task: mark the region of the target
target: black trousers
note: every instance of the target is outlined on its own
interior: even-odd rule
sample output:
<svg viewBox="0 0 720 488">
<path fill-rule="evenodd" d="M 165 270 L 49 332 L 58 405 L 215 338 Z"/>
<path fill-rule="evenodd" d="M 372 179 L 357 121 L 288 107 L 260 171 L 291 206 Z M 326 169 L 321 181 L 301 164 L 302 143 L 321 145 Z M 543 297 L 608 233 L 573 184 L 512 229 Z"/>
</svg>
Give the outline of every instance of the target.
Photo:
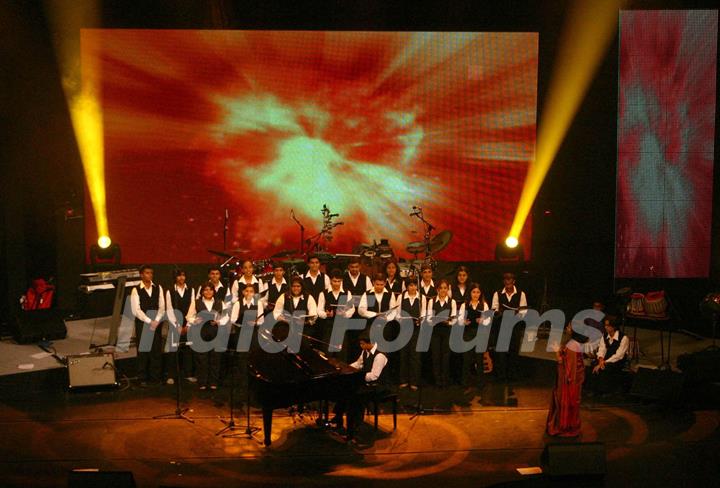
<svg viewBox="0 0 720 488">
<path fill-rule="evenodd" d="M 346 400 L 338 401 L 335 405 L 334 410 L 334 414 L 340 418 L 347 413 L 347 431 L 349 437 L 353 437 L 359 425 L 362 423 L 364 414 L 368 404 L 375 396 L 384 394 L 387 390 L 384 386 L 374 383 L 369 384 L 365 384 L 357 388 L 355 392 Z"/>
<path fill-rule="evenodd" d="M 196 352 L 194 357 L 195 361 L 197 376 L 199 385 L 202 386 L 218 385 L 219 381 L 221 358 L 223 353 L 212 350 L 212 351 L 201 353 Z"/>
<path fill-rule="evenodd" d="M 431 345 L 433 375 L 436 386 L 444 387 L 449 384 L 450 376 L 450 348 L 449 344 L 450 330 L 450 326 L 438 324 L 433 327 Z"/>
<path fill-rule="evenodd" d="M 137 377 L 142 381 L 158 382 L 161 380 L 162 366 L 162 327 L 159 325 L 152 334 L 153 339 L 150 351 L 144 352 L 140 350 L 143 331 L 147 329 L 146 333 L 150 333 L 150 325 L 136 319 L 135 324 L 135 334 L 137 342 Z"/>
<path fill-rule="evenodd" d="M 403 347 L 400 352 L 400 377 L 399 382 L 402 384 L 406 383 L 416 386 L 420 384 L 421 378 L 421 353 L 416 351 L 418 337 L 420 328 L 414 325 L 413 334 L 408 344 Z"/>
<path fill-rule="evenodd" d="M 625 365 L 624 361 L 613 363 L 605 363 L 605 369 L 600 371 L 596 374 L 592 374 L 592 370 L 597 363 L 595 361 L 586 373 L 588 388 L 595 393 L 600 393 L 600 394 L 617 392 L 623 387 L 623 369 Z"/>
</svg>

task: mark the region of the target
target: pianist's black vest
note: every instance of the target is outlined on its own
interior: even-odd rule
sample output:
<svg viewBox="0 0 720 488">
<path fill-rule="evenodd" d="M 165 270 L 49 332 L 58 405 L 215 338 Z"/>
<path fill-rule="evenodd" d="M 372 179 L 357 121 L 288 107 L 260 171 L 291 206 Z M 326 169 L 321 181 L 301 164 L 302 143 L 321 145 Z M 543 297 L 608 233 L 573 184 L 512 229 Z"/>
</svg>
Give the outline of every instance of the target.
<svg viewBox="0 0 720 488">
<path fill-rule="evenodd" d="M 516 292 L 509 301 L 505 295 L 504 288 L 497 292 L 499 301 L 499 312 L 501 313 L 509 309 L 515 309 L 519 308 L 520 304 L 520 299 L 522 291 L 516 287 Z"/>
<path fill-rule="evenodd" d="M 288 286 L 286 282 L 281 285 L 280 291 L 277 290 L 276 284 L 274 280 L 273 280 L 268 283 L 267 294 L 267 299 L 269 304 L 275 304 L 281 295 L 287 292 Z"/>
<path fill-rule="evenodd" d="M 379 313 L 388 311 L 390 307 L 390 303 L 392 295 L 390 292 L 384 291 L 382 298 L 379 303 L 375 296 L 374 290 L 369 290 L 371 291 L 366 292 L 366 298 L 369 311 Z"/>
<path fill-rule="evenodd" d="M 363 359 L 363 363 L 362 370 L 363 374 L 371 372 L 376 357 L 384 354 L 376 350 L 374 354 L 369 351 L 367 351 L 368 356 L 367 359 Z M 378 379 L 375 383 L 383 383 L 385 368 L 383 368 Z M 366 351 L 362 351 L 363 357 Z"/>
<path fill-rule="evenodd" d="M 157 311 L 159 307 L 159 301 L 160 295 L 159 286 L 154 284 L 151 285 L 151 295 L 147 294 L 141 283 L 136 288 L 139 300 L 140 309 L 147 314 L 150 311 Z M 139 319 L 135 319 L 137 323 L 143 323 Z"/>
<path fill-rule="evenodd" d="M 434 297 L 437 296 L 437 292 L 435 286 L 431 286 L 429 289 L 427 293 L 426 293 L 424 289 L 424 285 L 422 281 L 421 280 L 418 289 L 419 293 L 429 299 Z"/>
<path fill-rule="evenodd" d="M 242 324 L 245 320 L 252 322 L 256 320 L 258 316 L 258 303 L 256 299 L 249 308 L 245 303 L 243 299 L 239 303 L 239 310 L 237 319 L 238 323 Z M 247 314 L 247 319 L 245 313 L 249 311 L 254 311 Z"/>
<path fill-rule="evenodd" d="M 325 274 L 321 272 L 317 275 L 314 285 L 311 278 L 306 275 L 303 279 L 303 289 L 304 293 L 310 295 L 317 301 L 321 292 L 325 289 Z"/>
<path fill-rule="evenodd" d="M 343 289 L 350 292 L 352 296 L 360 296 L 368 291 L 366 287 L 367 283 L 366 277 L 363 273 L 359 273 L 356 285 L 353 285 L 349 273 L 345 273 L 343 280 Z"/>
<path fill-rule="evenodd" d="M 179 294 L 174 285 L 170 291 L 170 296 L 171 302 L 169 305 L 173 310 L 177 310 L 181 312 L 181 315 L 176 317 L 180 326 L 184 326 L 186 321 L 186 317 L 193 299 L 193 292 L 192 288 L 186 285 L 185 291 L 183 297 Z"/>
<path fill-rule="evenodd" d="M 618 330 L 618 340 L 614 341 L 610 345 L 608 333 L 604 333 L 603 339 L 605 344 L 606 350 L 605 359 L 612 357 L 617 351 L 624 336 L 623 332 Z"/>
<path fill-rule="evenodd" d="M 463 292 L 462 293 L 458 286 L 454 284 L 451 288 L 452 294 L 452 298 L 458 303 L 467 303 L 470 299 L 470 287 L 466 284 Z"/>
<path fill-rule="evenodd" d="M 393 281 L 392 285 L 387 279 L 386 282 L 386 289 L 390 292 L 396 295 L 400 295 L 402 292 L 402 280 L 398 278 L 397 278 Z"/>
<path fill-rule="evenodd" d="M 293 298 L 291 294 L 286 294 L 285 298 L 284 307 L 285 311 L 292 315 L 297 311 L 303 312 L 303 315 L 307 313 L 308 309 L 307 300 L 308 295 L 302 294 L 297 306 L 294 306 Z"/>
<path fill-rule="evenodd" d="M 419 318 L 421 311 L 421 302 L 422 298 L 420 294 L 416 294 L 414 301 L 411 306 L 410 300 L 407 295 L 403 296 L 401 303 L 401 309 L 403 312 L 402 316 L 405 317 Z"/>
</svg>

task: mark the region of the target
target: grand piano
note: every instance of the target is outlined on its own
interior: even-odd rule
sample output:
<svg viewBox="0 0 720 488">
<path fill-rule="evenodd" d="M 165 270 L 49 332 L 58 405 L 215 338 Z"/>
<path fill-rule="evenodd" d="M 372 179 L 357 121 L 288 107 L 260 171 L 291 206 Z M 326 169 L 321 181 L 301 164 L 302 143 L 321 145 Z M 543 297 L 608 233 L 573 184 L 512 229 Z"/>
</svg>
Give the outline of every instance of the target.
<svg viewBox="0 0 720 488">
<path fill-rule="evenodd" d="M 272 421 L 273 410 L 315 401 L 336 401 L 348 398 L 364 380 L 364 374 L 343 363 L 327 357 L 304 341 L 298 353 L 290 353 L 285 350 L 279 353 L 269 353 L 257 346 L 250 351 L 248 365 L 250 377 L 250 385 L 261 405 L 263 414 L 264 444 L 268 447 L 271 443 Z"/>
</svg>

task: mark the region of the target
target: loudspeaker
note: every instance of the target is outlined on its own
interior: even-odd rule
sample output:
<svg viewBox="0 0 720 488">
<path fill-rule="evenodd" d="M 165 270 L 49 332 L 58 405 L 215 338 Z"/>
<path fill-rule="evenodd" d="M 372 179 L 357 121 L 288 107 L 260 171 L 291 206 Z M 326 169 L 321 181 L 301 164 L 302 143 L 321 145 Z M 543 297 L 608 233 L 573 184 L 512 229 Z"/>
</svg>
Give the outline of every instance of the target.
<svg viewBox="0 0 720 488">
<path fill-rule="evenodd" d="M 68 385 L 70 389 L 93 387 L 108 387 L 117 386 L 116 374 L 114 362 L 114 357 L 112 353 L 98 353 L 91 354 L 67 356 L 68 380 Z"/>
<path fill-rule="evenodd" d="M 720 349 L 715 349 L 711 348 L 705 350 L 693 353 L 688 353 L 678 356 L 677 363 L 678 368 L 686 375 L 686 379 L 689 384 L 720 382 Z"/>
<path fill-rule="evenodd" d="M 111 471 L 89 470 L 74 470 L 69 473 L 68 480 L 68 488 L 135 488 L 136 484 L 132 472 L 128 471 Z"/>
<path fill-rule="evenodd" d="M 606 456 L 604 443 L 598 442 L 590 442 L 588 443 L 567 443 L 547 444 L 542 454 L 541 461 L 544 472 L 551 477 L 572 476 L 600 477 L 606 475 Z"/>
<path fill-rule="evenodd" d="M 64 312 L 59 309 L 42 309 L 40 310 L 20 311 L 15 315 L 14 332 L 14 339 L 20 344 L 25 344 L 47 340 L 55 340 L 64 339 L 68 333 L 63 318 Z"/>
<path fill-rule="evenodd" d="M 639 398 L 664 402 L 672 404 L 678 403 L 681 397 L 684 379 L 683 374 L 669 371 L 645 368 L 639 368 L 634 378 L 630 392 L 631 395 Z"/>
</svg>

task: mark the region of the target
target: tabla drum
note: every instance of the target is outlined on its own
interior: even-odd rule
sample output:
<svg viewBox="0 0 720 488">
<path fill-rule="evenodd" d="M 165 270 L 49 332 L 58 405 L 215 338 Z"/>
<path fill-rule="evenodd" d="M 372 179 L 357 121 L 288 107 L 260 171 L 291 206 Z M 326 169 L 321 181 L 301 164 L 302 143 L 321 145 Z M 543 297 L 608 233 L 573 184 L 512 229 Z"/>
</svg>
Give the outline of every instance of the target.
<svg viewBox="0 0 720 488">
<path fill-rule="evenodd" d="M 642 315 L 645 313 L 644 304 L 644 300 L 645 296 L 641 293 L 634 293 L 630 295 L 630 301 L 628 304 L 628 309 L 629 313 L 637 315 Z"/>
<path fill-rule="evenodd" d="M 667 303 L 664 291 L 656 291 L 652 292 L 649 292 L 645 295 L 643 304 L 645 312 L 648 316 L 657 317 L 663 317 L 666 315 L 667 307 Z"/>
</svg>

